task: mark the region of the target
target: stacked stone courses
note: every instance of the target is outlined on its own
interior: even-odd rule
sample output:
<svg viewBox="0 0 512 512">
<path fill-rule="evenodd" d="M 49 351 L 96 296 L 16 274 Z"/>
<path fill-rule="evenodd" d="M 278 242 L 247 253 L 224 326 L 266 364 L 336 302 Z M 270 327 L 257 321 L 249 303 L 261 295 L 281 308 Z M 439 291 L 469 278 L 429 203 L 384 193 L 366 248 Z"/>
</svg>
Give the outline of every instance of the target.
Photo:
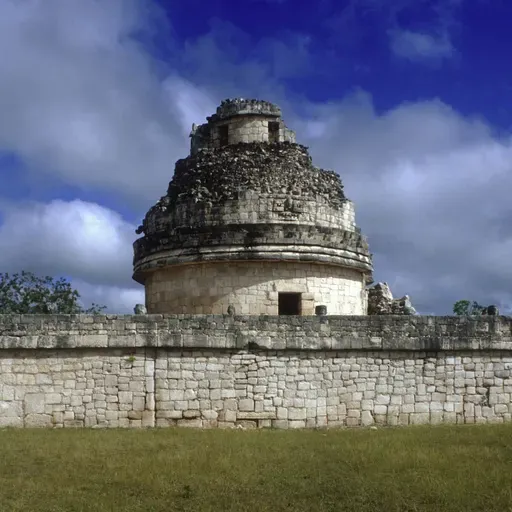
<svg viewBox="0 0 512 512">
<path fill-rule="evenodd" d="M 301 292 L 303 314 L 313 315 L 315 311 L 315 299 L 330 304 L 332 314 L 350 313 L 355 314 L 359 313 L 361 278 L 359 273 L 354 270 L 341 267 L 331 268 L 312 263 L 299 262 L 295 263 L 290 261 L 273 263 L 266 261 L 257 262 L 251 261 L 243 262 L 235 261 L 228 266 L 217 264 L 197 264 L 192 266 L 169 268 L 159 273 L 151 275 L 145 283 L 148 297 L 148 305 L 152 311 L 158 313 L 170 310 L 191 314 L 204 314 L 211 310 L 222 313 L 224 302 L 217 297 L 233 297 L 237 299 L 236 311 L 240 314 L 252 314 L 256 308 L 260 314 L 273 314 L 278 297 L 278 292 L 269 288 L 267 283 L 272 282 L 276 287 L 288 287 Z M 313 295 L 311 283 L 312 278 L 316 281 Z M 334 296 L 338 298 L 336 302 L 330 300 Z M 243 288 L 243 294 L 238 293 Z"/>
<path fill-rule="evenodd" d="M 276 105 L 266 101 L 254 99 L 249 99 L 237 98 L 233 99 L 223 100 L 220 106 L 218 106 L 214 115 L 207 117 L 208 122 L 213 122 L 229 118 L 235 115 L 250 114 L 264 115 L 277 118 L 281 117 L 281 109 Z"/>
<path fill-rule="evenodd" d="M 174 174 L 166 193 L 147 213 L 136 233 L 144 235 L 134 243 L 134 279 L 145 286 L 148 313 L 197 314 L 224 314 L 231 305 L 240 314 L 278 314 L 278 293 L 306 294 L 300 298 L 300 315 L 314 314 L 316 305 L 327 306 L 329 315 L 366 314 L 367 295 L 364 287 L 372 282 L 372 260 L 367 241 L 355 224 L 354 204 L 345 196 L 341 179 L 336 173 L 314 166 L 307 148 L 295 142 L 295 134 L 284 125 L 279 107 L 265 101 L 237 99 L 223 101 L 214 115 L 207 118 L 207 123 L 193 128 L 190 155 L 176 162 Z M 173 294 L 173 290 L 180 290 L 183 283 L 188 293 Z M 294 277 L 303 276 L 304 282 L 291 280 L 290 272 Z M 326 284 L 332 288 L 330 295 L 324 293 Z M 270 273 L 265 263 L 274 266 Z M 226 278 L 226 268 L 232 273 Z"/>
<path fill-rule="evenodd" d="M 191 135 L 191 155 L 205 149 L 216 149 L 220 147 L 220 138 L 218 128 L 225 125 L 228 129 L 230 144 L 242 142 L 269 142 L 268 121 L 277 123 L 280 142 L 296 143 L 295 133 L 286 127 L 281 118 L 281 110 L 278 106 L 266 101 L 256 100 L 233 99 L 223 101 L 214 115 L 207 117 L 207 123 L 198 126 L 194 125 Z"/>
<path fill-rule="evenodd" d="M 65 427 L 156 427 L 160 426 L 305 428 L 452 423 L 488 423 L 512 420 L 512 317 L 463 318 L 453 317 L 353 316 L 324 317 L 143 315 L 137 316 L 0 315 L 0 425 L 18 427 L 42 426 Z"/>
</svg>

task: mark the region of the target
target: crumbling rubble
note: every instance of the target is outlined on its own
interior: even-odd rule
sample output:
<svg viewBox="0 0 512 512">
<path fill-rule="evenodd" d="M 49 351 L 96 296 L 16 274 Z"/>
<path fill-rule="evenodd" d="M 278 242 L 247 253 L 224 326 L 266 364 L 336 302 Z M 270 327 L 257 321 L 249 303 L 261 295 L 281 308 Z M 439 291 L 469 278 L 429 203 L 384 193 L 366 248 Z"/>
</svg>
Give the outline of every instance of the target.
<svg viewBox="0 0 512 512">
<path fill-rule="evenodd" d="M 415 315 L 416 311 L 412 304 L 408 295 L 406 295 L 398 299 L 394 299 L 388 284 L 379 282 L 368 289 L 368 315 Z"/>
<path fill-rule="evenodd" d="M 296 199 L 316 201 L 322 199 L 331 207 L 341 209 L 346 200 L 341 179 L 334 171 L 324 170 L 314 166 L 306 146 L 293 143 L 256 143 L 233 144 L 219 149 L 202 149 L 196 154 L 177 161 L 173 178 L 169 185 L 167 193 L 150 209 L 142 225 L 137 228 L 137 234 L 147 233 L 147 219 L 157 210 L 164 212 L 175 209 L 180 203 L 191 201 L 195 203 L 206 203 L 212 206 L 228 200 L 238 199 L 243 192 L 252 191 L 260 196 L 282 194 Z"/>
<path fill-rule="evenodd" d="M 134 313 L 137 315 L 143 315 L 147 314 L 147 310 L 145 305 L 141 304 L 136 304 L 134 308 Z"/>
</svg>

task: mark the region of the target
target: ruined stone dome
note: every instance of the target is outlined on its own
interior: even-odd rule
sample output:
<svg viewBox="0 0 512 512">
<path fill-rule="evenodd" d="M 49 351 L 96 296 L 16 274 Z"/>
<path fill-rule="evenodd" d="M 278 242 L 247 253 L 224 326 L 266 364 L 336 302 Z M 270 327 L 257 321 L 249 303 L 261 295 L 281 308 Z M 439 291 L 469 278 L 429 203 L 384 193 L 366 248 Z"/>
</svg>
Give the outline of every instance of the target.
<svg viewBox="0 0 512 512">
<path fill-rule="evenodd" d="M 366 283 L 371 281 L 372 264 L 367 242 L 355 225 L 353 204 L 345 197 L 341 180 L 336 173 L 315 167 L 306 147 L 295 143 L 295 134 L 284 125 L 279 107 L 267 102 L 239 99 L 224 101 L 206 124 L 192 128 L 190 156 L 176 162 L 174 174 L 166 194 L 148 212 L 137 232 L 145 235 L 134 243 L 134 279 L 143 285 L 152 272 L 171 267 L 210 262 L 245 262 L 249 261 L 319 263 L 351 268 L 362 274 Z"/>
</svg>

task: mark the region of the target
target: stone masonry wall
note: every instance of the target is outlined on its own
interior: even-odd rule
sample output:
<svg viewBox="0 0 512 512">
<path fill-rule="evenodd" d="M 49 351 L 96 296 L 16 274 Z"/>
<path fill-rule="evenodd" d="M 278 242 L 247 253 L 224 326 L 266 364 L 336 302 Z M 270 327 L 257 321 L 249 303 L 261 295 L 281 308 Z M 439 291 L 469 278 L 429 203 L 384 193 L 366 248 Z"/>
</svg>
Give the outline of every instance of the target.
<svg viewBox="0 0 512 512">
<path fill-rule="evenodd" d="M 314 315 L 316 305 L 327 305 L 329 315 L 366 315 L 366 292 L 362 273 L 349 268 L 287 261 L 261 262 L 247 262 L 217 263 L 203 263 L 176 266 L 153 271 L 148 276 L 145 283 L 146 307 L 152 313 L 226 314 L 229 305 L 234 306 L 236 314 L 249 315 L 278 315 L 278 292 L 293 292 L 302 294 L 302 315 Z"/>
<path fill-rule="evenodd" d="M 207 117 L 207 123 L 198 126 L 194 125 L 191 135 L 191 154 L 196 154 L 198 150 L 207 148 L 211 149 L 220 147 L 219 134 L 219 127 L 228 125 L 229 135 L 228 140 L 229 144 L 256 142 L 269 142 L 269 130 L 268 122 L 277 122 L 279 126 L 279 138 L 270 142 L 289 142 L 294 143 L 296 139 L 295 132 L 287 128 L 281 117 L 281 109 L 276 105 L 265 101 L 253 100 L 235 99 L 223 101 L 214 115 Z"/>
<path fill-rule="evenodd" d="M 245 116 L 240 116 L 214 123 L 201 125 L 194 130 L 191 134 L 191 154 L 195 154 L 201 149 L 216 149 L 221 147 L 220 129 L 224 126 L 228 125 L 228 144 L 249 143 L 285 142 L 296 143 L 296 133 L 292 130 L 287 128 L 285 124 L 280 118 L 247 115 Z M 277 122 L 279 127 L 277 140 L 269 140 L 269 122 Z"/>
<path fill-rule="evenodd" d="M 356 228 L 354 203 L 346 199 L 341 207 L 336 210 L 328 205 L 319 204 L 314 198 L 292 202 L 286 194 L 275 194 L 271 196 L 258 193 L 243 191 L 236 200 L 228 200 L 213 207 L 204 203 L 194 202 L 193 198 L 187 202 L 183 202 L 167 215 L 150 218 L 153 224 L 149 227 L 154 231 L 168 230 L 174 228 L 180 228 L 191 225 L 192 223 L 210 227 L 243 225 L 248 224 L 268 224 L 277 225 L 285 223 L 291 228 L 295 225 L 303 229 L 308 226 L 317 226 L 354 232 Z"/>
<path fill-rule="evenodd" d="M 467 318 L 447 317 L 257 317 L 144 315 L 140 316 L 0 315 L 0 426 L 26 427 L 33 426 L 75 427 L 80 426 L 119 427 L 187 426 L 200 427 L 268 427 L 285 428 L 452 423 L 488 423 L 512 420 L 512 317 Z"/>
<path fill-rule="evenodd" d="M 279 142 L 288 142 L 295 143 L 295 133 L 287 128 L 281 119 L 273 117 L 249 116 L 238 116 L 218 124 L 215 129 L 212 129 L 212 138 L 210 147 L 215 148 L 220 147 L 219 140 L 219 136 L 217 128 L 224 125 L 228 125 L 228 140 L 230 144 L 257 142 L 269 142 L 269 122 L 279 122 Z"/>
<path fill-rule="evenodd" d="M 145 283 L 147 274 L 156 269 L 177 265 L 203 261 L 287 260 L 321 263 L 354 268 L 367 275 L 371 283 L 372 262 L 367 241 L 355 224 L 354 205 L 344 195 L 342 182 L 336 174 L 315 168 L 305 146 L 285 144 L 278 145 L 240 144 L 177 161 L 175 173 L 167 192 L 148 212 L 136 233 L 145 234 L 134 243 L 134 279 L 141 284 Z"/>
</svg>

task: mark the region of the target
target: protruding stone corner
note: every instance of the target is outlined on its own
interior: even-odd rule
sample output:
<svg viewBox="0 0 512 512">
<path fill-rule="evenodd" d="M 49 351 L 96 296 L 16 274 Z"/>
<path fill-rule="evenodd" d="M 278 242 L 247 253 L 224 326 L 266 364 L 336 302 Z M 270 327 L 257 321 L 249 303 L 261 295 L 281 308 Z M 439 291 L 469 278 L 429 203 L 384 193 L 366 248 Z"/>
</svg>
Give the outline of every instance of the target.
<svg viewBox="0 0 512 512">
<path fill-rule="evenodd" d="M 398 299 L 394 299 L 389 286 L 386 282 L 379 282 L 368 288 L 367 287 L 368 299 L 368 315 L 417 315 L 416 311 L 412 304 L 408 294 Z"/>
<path fill-rule="evenodd" d="M 141 304 L 136 304 L 134 308 L 134 314 L 137 315 L 147 315 L 147 309 L 145 305 Z"/>
</svg>

